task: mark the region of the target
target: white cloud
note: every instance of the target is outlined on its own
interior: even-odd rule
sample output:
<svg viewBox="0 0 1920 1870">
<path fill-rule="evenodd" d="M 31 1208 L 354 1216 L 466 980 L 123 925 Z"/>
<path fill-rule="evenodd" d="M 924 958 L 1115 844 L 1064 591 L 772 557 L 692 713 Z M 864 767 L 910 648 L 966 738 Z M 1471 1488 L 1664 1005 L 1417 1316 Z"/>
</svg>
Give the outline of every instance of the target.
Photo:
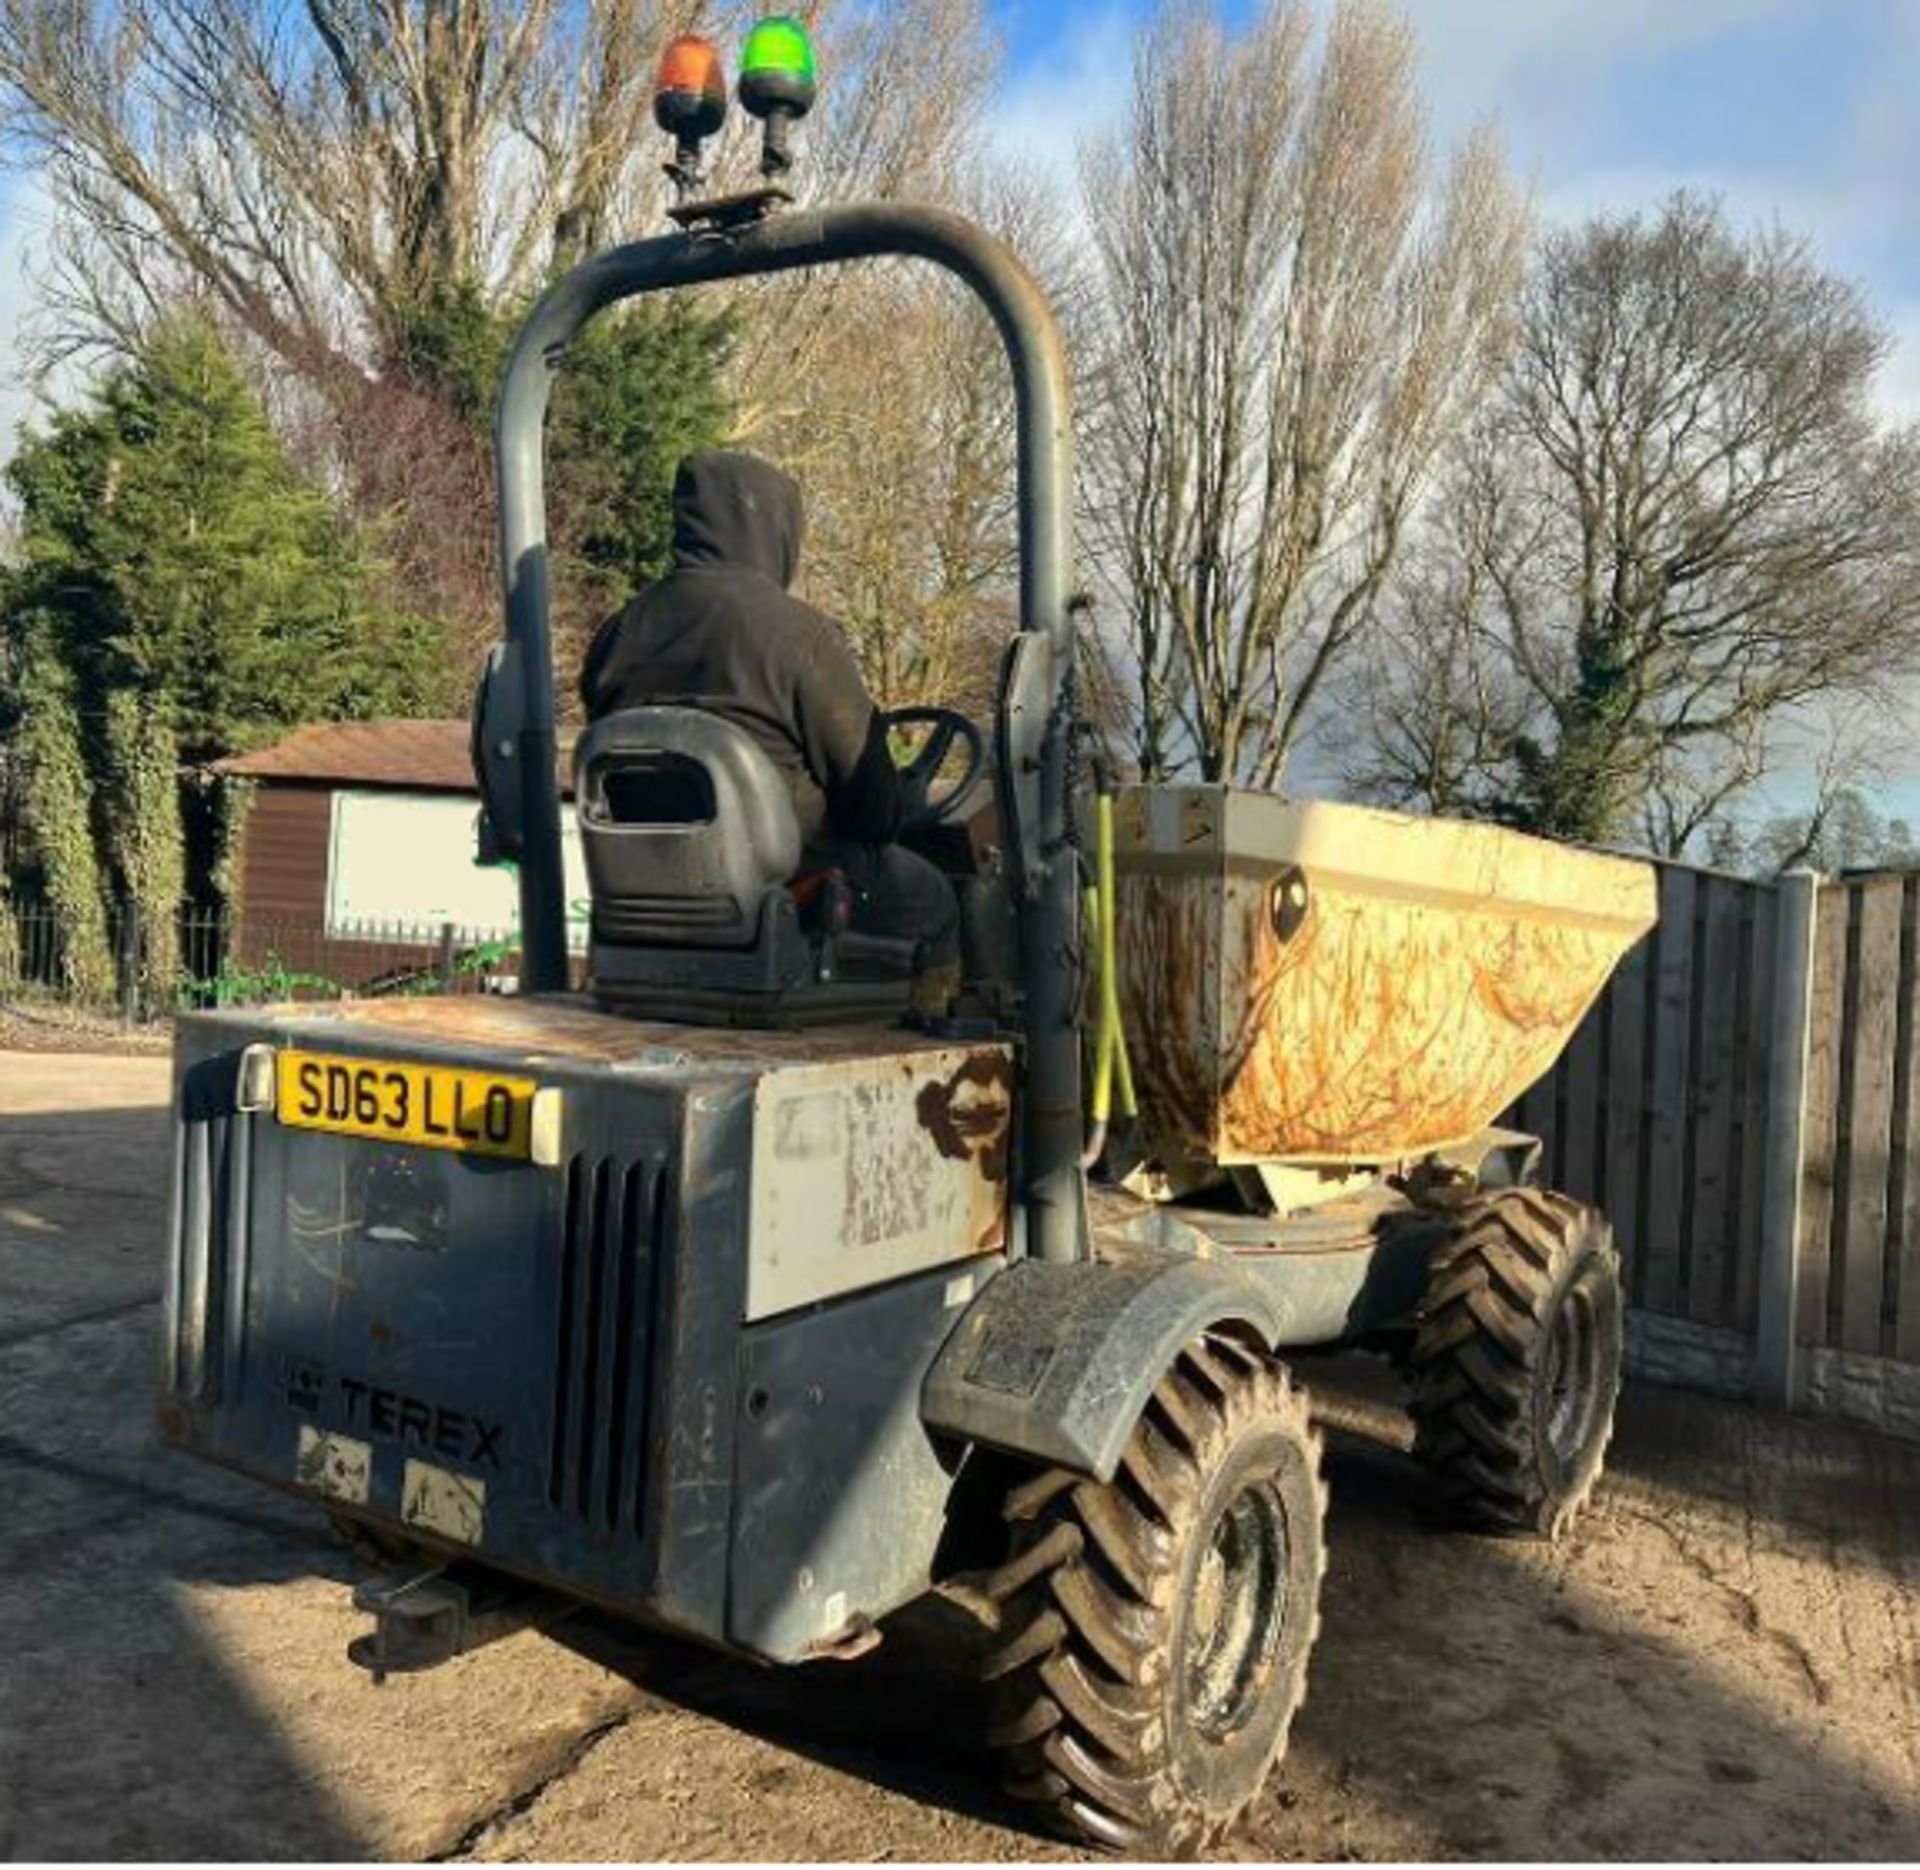
<svg viewBox="0 0 1920 1870">
<path fill-rule="evenodd" d="M 1920 161 L 1920 116 L 1912 109 L 1912 74 L 1920 55 L 1920 0 L 1881 0 L 1872 13 L 1820 6 L 1816 0 L 1550 0 L 1407 0 L 1420 40 L 1422 81 L 1438 137 L 1451 138 L 1489 116 L 1500 120 L 1519 172 L 1534 182 L 1543 219 L 1563 223 L 1654 204 L 1681 186 L 1722 198 L 1738 223 L 1777 224 L 1810 237 L 1823 264 L 1860 281 L 1894 330 L 1897 345 L 1881 384 L 1881 401 L 1890 417 L 1920 416 L 1920 274 L 1913 249 L 1909 178 Z M 1868 31 L 1878 42 L 1879 58 L 1843 116 L 1823 127 L 1817 152 L 1795 137 L 1790 161 L 1751 148 L 1713 166 L 1684 166 L 1663 159 L 1658 144 L 1611 161 L 1577 161 L 1573 150 L 1606 146 L 1609 113 L 1618 110 L 1623 60 L 1644 71 L 1650 60 L 1713 44 L 1744 29 L 1797 16 L 1838 37 Z"/>
<path fill-rule="evenodd" d="M 1108 0 L 1104 6 L 1075 17 L 1072 27 L 1024 59 L 1004 86 L 992 113 L 988 136 L 995 150 L 1007 159 L 1070 184 L 1077 174 L 1077 153 L 1083 137 L 1120 121 L 1131 85 L 1131 55 L 1140 26 L 1139 14 L 1121 0 Z"/>
<path fill-rule="evenodd" d="M 1706 41 L 1787 7 L 1789 0 L 1483 0 L 1405 0 L 1421 47 L 1422 82 L 1441 135 L 1451 138 L 1490 114 L 1519 112 L 1548 121 L 1604 107 L 1604 72 L 1618 56 L 1674 51 Z"/>
</svg>

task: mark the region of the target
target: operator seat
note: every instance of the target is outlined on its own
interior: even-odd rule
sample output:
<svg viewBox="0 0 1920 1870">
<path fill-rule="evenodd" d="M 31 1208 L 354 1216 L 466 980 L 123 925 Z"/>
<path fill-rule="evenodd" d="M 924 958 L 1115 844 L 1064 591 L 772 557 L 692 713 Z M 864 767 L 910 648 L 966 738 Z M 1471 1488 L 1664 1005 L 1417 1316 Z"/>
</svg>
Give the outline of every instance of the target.
<svg viewBox="0 0 1920 1870">
<path fill-rule="evenodd" d="M 587 985 L 596 998 L 620 1010 L 695 1023 L 784 1025 L 905 1013 L 916 961 L 914 944 L 847 933 L 851 898 L 836 872 L 799 877 L 804 843 L 788 786 L 768 755 L 741 727 L 698 708 L 655 704 L 610 714 L 584 731 L 575 751 L 576 811 L 592 899 Z"/>
</svg>

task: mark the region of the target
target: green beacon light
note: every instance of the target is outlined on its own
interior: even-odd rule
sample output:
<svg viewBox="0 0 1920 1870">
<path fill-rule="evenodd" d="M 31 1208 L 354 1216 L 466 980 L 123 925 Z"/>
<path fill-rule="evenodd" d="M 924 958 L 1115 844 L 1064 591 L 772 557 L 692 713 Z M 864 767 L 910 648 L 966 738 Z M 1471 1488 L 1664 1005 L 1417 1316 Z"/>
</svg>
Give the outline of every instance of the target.
<svg viewBox="0 0 1920 1870">
<path fill-rule="evenodd" d="M 786 171 L 793 163 L 788 141 L 790 126 L 810 111 L 817 91 L 814 47 L 804 26 L 790 15 L 772 15 L 759 21 L 748 36 L 741 60 L 738 95 L 742 108 L 765 123 L 762 173 L 770 178 Z"/>
</svg>

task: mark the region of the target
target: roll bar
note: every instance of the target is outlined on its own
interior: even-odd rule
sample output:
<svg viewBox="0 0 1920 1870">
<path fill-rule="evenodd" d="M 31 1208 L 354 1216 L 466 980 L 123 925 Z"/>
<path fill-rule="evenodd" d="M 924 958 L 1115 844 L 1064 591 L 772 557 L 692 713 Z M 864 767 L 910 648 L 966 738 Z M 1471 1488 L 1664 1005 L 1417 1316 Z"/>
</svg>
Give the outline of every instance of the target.
<svg viewBox="0 0 1920 1870">
<path fill-rule="evenodd" d="M 1037 283 L 1007 248 L 957 213 L 900 203 L 782 212 L 737 230 L 680 232 L 614 248 L 577 266 L 548 289 L 523 325 L 506 368 L 496 424 L 506 635 L 492 655 L 475 720 L 474 759 L 496 850 L 518 859 L 525 990 L 564 991 L 568 978 L 545 505 L 544 424 L 553 381 L 565 349 L 596 314 L 626 298 L 661 290 L 886 256 L 925 258 L 962 279 L 995 319 L 1013 373 L 1018 417 L 1020 628 L 1004 670 L 996 755 L 1019 904 L 1026 1033 L 1022 1178 L 1030 1251 L 1049 1259 L 1075 1259 L 1085 1252 L 1077 1009 L 1079 906 L 1067 793 L 1073 506 L 1071 396 L 1064 349 L 1052 310 Z"/>
</svg>

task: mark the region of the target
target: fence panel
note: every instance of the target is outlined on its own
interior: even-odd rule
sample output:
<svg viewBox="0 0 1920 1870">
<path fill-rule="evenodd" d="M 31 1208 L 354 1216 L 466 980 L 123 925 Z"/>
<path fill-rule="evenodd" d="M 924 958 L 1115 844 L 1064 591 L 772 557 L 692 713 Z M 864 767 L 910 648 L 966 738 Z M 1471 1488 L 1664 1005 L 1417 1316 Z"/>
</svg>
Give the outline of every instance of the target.
<svg viewBox="0 0 1920 1870">
<path fill-rule="evenodd" d="M 1891 1322 L 1891 1355 L 1899 1361 L 1920 1364 L 1920 1016 L 1920 879 L 1907 877 L 1903 903 L 1896 1050 L 1898 1065 L 1894 1113 L 1895 1157 L 1890 1193 L 1886 1303 Z"/>
<path fill-rule="evenodd" d="M 1654 932 L 1655 1016 L 1650 1039 L 1652 1062 L 1646 1233 L 1634 1283 L 1634 1299 L 1644 1308 L 1670 1316 L 1681 1312 L 1682 1275 L 1692 1208 L 1693 1113 L 1691 1101 L 1699 892 L 1693 873 L 1673 870 L 1661 878 L 1661 919 Z"/>
<path fill-rule="evenodd" d="M 1596 1201 L 1613 1221 L 1616 1242 L 1631 1283 L 1632 1269 L 1639 1264 L 1645 1232 L 1647 1065 L 1646 1039 L 1652 1016 L 1649 1001 L 1654 981 L 1650 942 L 1643 942 L 1622 962 L 1590 1021 L 1604 1025 L 1609 1066 L 1592 1122 L 1606 1131 L 1605 1175 L 1584 1198 Z"/>
<path fill-rule="evenodd" d="M 1690 1007 L 1695 1084 L 1689 1123 L 1687 1252 L 1682 1262 L 1678 1310 L 1696 1322 L 1713 1325 L 1731 1316 L 1733 1297 L 1728 1271 L 1740 1245 L 1740 1160 L 1736 1145 L 1736 1112 L 1743 1108 L 1745 1087 L 1738 1078 L 1751 1030 L 1743 994 L 1743 957 L 1752 929 L 1743 912 L 1746 891 L 1730 897 L 1709 878 L 1697 886 L 1702 910 Z"/>
<path fill-rule="evenodd" d="M 1920 876 L 1880 874 L 1850 878 L 1821 888 L 1817 924 L 1800 1263 L 1799 1339 L 1805 1348 L 1920 1364 L 1920 1058 Z"/>
<path fill-rule="evenodd" d="M 1546 1137 L 1549 1177 L 1571 1194 L 1603 1207 L 1613 1224 L 1633 1303 L 1644 1310 L 1716 1328 L 1751 1331 L 1755 1314 L 1759 1227 L 1758 1185 L 1765 1160 L 1775 897 L 1770 886 L 1677 865 L 1662 865 L 1659 925 L 1622 963 L 1548 1080 L 1524 1097 L 1509 1120 Z"/>
<path fill-rule="evenodd" d="M 1727 1229 L 1730 1316 L 1744 1320 L 1756 1319 L 1762 1255 L 1758 1244 L 1766 1220 L 1763 1212 L 1770 1141 L 1768 1120 L 1770 1079 L 1777 1063 L 1772 1054 L 1776 999 L 1782 990 L 1779 953 L 1781 924 L 1778 893 L 1749 890 L 1742 893 L 1742 980 L 1738 999 L 1746 1014 L 1734 1069 L 1735 1085 L 1739 1088 L 1737 1156 L 1741 1166 L 1738 1184 L 1738 1217 Z"/>
</svg>

